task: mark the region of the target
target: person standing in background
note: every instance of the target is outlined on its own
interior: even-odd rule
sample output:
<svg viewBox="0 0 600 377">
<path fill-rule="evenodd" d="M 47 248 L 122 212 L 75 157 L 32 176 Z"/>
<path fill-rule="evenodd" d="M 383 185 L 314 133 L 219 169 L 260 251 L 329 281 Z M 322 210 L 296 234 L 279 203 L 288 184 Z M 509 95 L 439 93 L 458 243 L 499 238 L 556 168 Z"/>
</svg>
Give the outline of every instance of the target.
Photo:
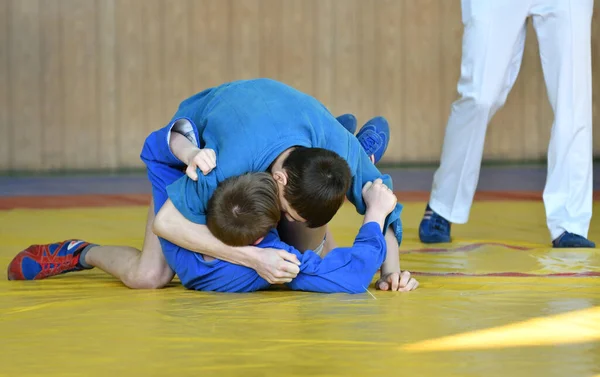
<svg viewBox="0 0 600 377">
<path fill-rule="evenodd" d="M 531 16 L 537 36 L 547 92 L 555 117 L 549 146 L 547 179 L 543 195 L 548 225 L 554 248 L 596 247 L 587 237 L 592 214 L 593 191 L 591 41 L 591 25 L 594 0 L 461 0 L 464 27 L 461 72 L 458 88 L 461 98 L 453 103 L 445 134 L 440 166 L 435 173 L 431 196 L 419 228 L 419 237 L 423 243 L 450 242 L 451 223 L 467 223 L 478 180 L 487 126 L 496 111 L 502 107 L 518 75 L 524 51 L 527 19 Z"/>
</svg>

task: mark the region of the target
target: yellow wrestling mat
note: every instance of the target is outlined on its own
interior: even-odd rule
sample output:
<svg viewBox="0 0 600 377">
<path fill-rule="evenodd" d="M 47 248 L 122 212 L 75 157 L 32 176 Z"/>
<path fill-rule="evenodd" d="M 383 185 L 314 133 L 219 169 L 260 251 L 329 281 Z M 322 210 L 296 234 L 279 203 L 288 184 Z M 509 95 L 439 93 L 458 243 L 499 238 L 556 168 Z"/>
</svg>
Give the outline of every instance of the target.
<svg viewBox="0 0 600 377">
<path fill-rule="evenodd" d="M 176 282 L 166 289 L 155 291 L 133 291 L 97 269 L 33 282 L 6 282 L 6 266 L 16 252 L 28 245 L 78 237 L 97 243 L 141 246 L 146 209 L 142 207 L 0 211 L 0 376 L 335 376 L 592 376 L 600 374 L 600 252 L 596 250 L 550 250 L 541 202 L 479 202 L 474 207 L 469 225 L 453 227 L 454 244 L 431 247 L 418 243 L 417 228 L 425 203 L 408 203 L 404 212 L 405 240 L 401 248 L 402 267 L 419 273 L 420 289 L 411 293 L 378 292 L 371 287 L 364 295 L 326 295 L 278 290 L 249 294 L 220 294 L 186 291 Z M 339 244 L 350 244 L 360 224 L 360 217 L 347 205 L 334 220 L 334 234 Z M 600 242 L 600 223 L 594 221 L 589 238 Z"/>
</svg>

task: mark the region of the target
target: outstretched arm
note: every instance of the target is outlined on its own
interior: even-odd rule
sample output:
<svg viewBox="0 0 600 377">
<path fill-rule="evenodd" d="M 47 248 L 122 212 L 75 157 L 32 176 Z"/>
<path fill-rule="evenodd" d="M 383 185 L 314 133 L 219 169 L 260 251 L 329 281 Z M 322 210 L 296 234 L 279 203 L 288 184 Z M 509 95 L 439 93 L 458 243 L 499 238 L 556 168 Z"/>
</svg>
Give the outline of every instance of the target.
<svg viewBox="0 0 600 377">
<path fill-rule="evenodd" d="M 329 293 L 361 293 L 366 291 L 374 275 L 382 264 L 386 256 L 387 245 L 391 242 L 396 245 L 395 251 L 397 256 L 397 242 L 393 234 L 391 239 L 385 239 L 382 232 L 387 214 L 393 209 L 396 203 L 396 199 L 392 192 L 379 179 L 372 183 L 367 183 L 362 190 L 362 195 L 367 204 L 367 208 L 362 226 L 351 248 L 334 248 L 323 259 L 311 251 L 306 252 L 300 256 L 302 264 L 300 273 L 288 286 L 295 290 L 311 291 Z M 418 285 L 418 281 L 410 279 L 404 284 L 408 290 L 414 290 Z M 295 253 L 300 254 L 295 250 L 291 251 Z"/>
<path fill-rule="evenodd" d="M 397 203 L 395 207 L 387 217 L 384 225 L 387 248 L 387 256 L 381 268 L 381 278 L 376 282 L 376 287 L 381 290 L 404 291 L 412 290 L 417 287 L 412 285 L 417 284 L 410 276 L 408 271 L 401 272 L 399 256 L 399 246 L 402 240 L 403 232 L 402 222 L 400 216 L 402 209 L 402 205 Z M 380 178 L 387 187 L 393 190 L 393 185 L 391 179 L 388 175 L 382 175 L 379 171 L 373 164 L 360 145 L 359 152 L 354 154 L 356 167 L 351 188 L 348 193 L 348 198 L 355 206 L 358 212 L 362 214 L 366 209 L 366 205 L 360 193 L 360 188 L 363 182 Z M 351 138 L 349 142 L 353 144 L 358 142 L 355 138 Z M 349 148 L 353 151 L 357 148 Z"/>
<path fill-rule="evenodd" d="M 378 224 L 370 221 L 362 226 L 352 247 L 346 248 L 336 248 L 332 250 L 323 258 L 311 251 L 307 251 L 302 254 L 298 253 L 301 259 L 301 270 L 297 277 L 286 285 L 295 290 L 328 293 L 348 293 L 355 294 L 367 291 L 373 277 L 381 265 L 386 253 L 385 241 Z"/>
</svg>

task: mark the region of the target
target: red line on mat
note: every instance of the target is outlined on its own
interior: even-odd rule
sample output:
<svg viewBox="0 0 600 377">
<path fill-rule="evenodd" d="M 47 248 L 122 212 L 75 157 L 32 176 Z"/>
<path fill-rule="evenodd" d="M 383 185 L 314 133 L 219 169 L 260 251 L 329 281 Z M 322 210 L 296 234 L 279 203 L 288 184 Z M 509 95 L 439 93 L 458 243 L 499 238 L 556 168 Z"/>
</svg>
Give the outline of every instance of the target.
<svg viewBox="0 0 600 377">
<path fill-rule="evenodd" d="M 485 191 L 475 193 L 475 200 L 484 201 L 542 201 L 542 192 L 534 191 Z M 395 192 L 399 202 L 408 202 L 425 201 L 429 200 L 429 192 L 423 191 L 409 191 L 405 192 Z M 594 191 L 594 200 L 600 200 L 600 191 Z"/>
<path fill-rule="evenodd" d="M 448 272 L 416 272 L 411 271 L 411 275 L 430 276 L 446 276 L 469 277 L 595 277 L 600 276 L 600 272 L 590 271 L 576 273 L 572 272 L 560 273 L 537 274 L 514 272 L 479 273 L 470 273 Z"/>
<path fill-rule="evenodd" d="M 408 253 L 434 253 L 457 252 L 461 252 L 472 251 L 482 247 L 483 246 L 498 246 L 510 249 L 523 251 L 527 250 L 531 250 L 534 248 L 528 247 L 520 246 L 504 244 L 505 243 L 490 242 L 492 243 L 478 243 L 470 244 L 454 248 L 429 248 L 411 249 L 401 250 L 400 252 L 405 254 Z"/>
<path fill-rule="evenodd" d="M 4 210 L 20 208 L 35 209 L 54 209 L 65 208 L 96 207 L 144 205 L 149 203 L 151 196 L 150 194 L 114 194 L 110 195 L 102 194 L 87 194 L 83 195 L 28 196 L 0 197 L 0 210 Z M 481 201 L 540 201 L 542 198 L 542 192 L 519 191 L 501 192 L 491 192 L 480 192 L 476 193 L 475 199 Z M 399 202 L 423 202 L 429 200 L 429 193 L 424 191 L 411 191 L 409 192 L 396 192 Z M 600 192 L 594 192 L 594 200 L 600 200 Z"/>
<path fill-rule="evenodd" d="M 94 207 L 125 206 L 132 206 L 149 205 L 151 194 L 122 194 L 120 195 L 80 195 L 58 196 L 28 196 L 6 197 L 0 198 L 0 210 L 6 210 L 19 208 L 32 209 L 54 209 L 71 208 Z"/>
<path fill-rule="evenodd" d="M 504 201 L 508 200 L 521 201 L 531 201 L 542 200 L 542 193 L 534 191 L 487 191 L 483 192 L 477 192 L 475 196 L 475 200 L 488 201 Z M 400 202 L 423 201 L 429 200 L 429 192 L 423 191 L 409 191 L 407 192 L 394 192 Z"/>
</svg>

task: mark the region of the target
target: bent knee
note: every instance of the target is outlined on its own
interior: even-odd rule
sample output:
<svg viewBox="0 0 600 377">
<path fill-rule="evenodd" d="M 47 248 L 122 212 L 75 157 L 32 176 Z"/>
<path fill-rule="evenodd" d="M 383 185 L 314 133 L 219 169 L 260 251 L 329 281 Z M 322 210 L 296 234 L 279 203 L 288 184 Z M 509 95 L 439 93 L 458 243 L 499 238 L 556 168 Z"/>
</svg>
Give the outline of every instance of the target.
<svg viewBox="0 0 600 377">
<path fill-rule="evenodd" d="M 503 106 L 506 101 L 506 97 L 503 98 L 500 93 L 488 93 L 484 94 L 474 93 L 462 96 L 462 106 L 465 106 L 473 111 L 480 113 L 489 113 Z"/>
<path fill-rule="evenodd" d="M 160 269 L 152 269 L 146 270 L 140 269 L 132 273 L 126 278 L 124 282 L 129 288 L 136 289 L 159 289 L 163 288 L 170 283 L 174 276 L 174 273 L 168 266 Z"/>
</svg>

